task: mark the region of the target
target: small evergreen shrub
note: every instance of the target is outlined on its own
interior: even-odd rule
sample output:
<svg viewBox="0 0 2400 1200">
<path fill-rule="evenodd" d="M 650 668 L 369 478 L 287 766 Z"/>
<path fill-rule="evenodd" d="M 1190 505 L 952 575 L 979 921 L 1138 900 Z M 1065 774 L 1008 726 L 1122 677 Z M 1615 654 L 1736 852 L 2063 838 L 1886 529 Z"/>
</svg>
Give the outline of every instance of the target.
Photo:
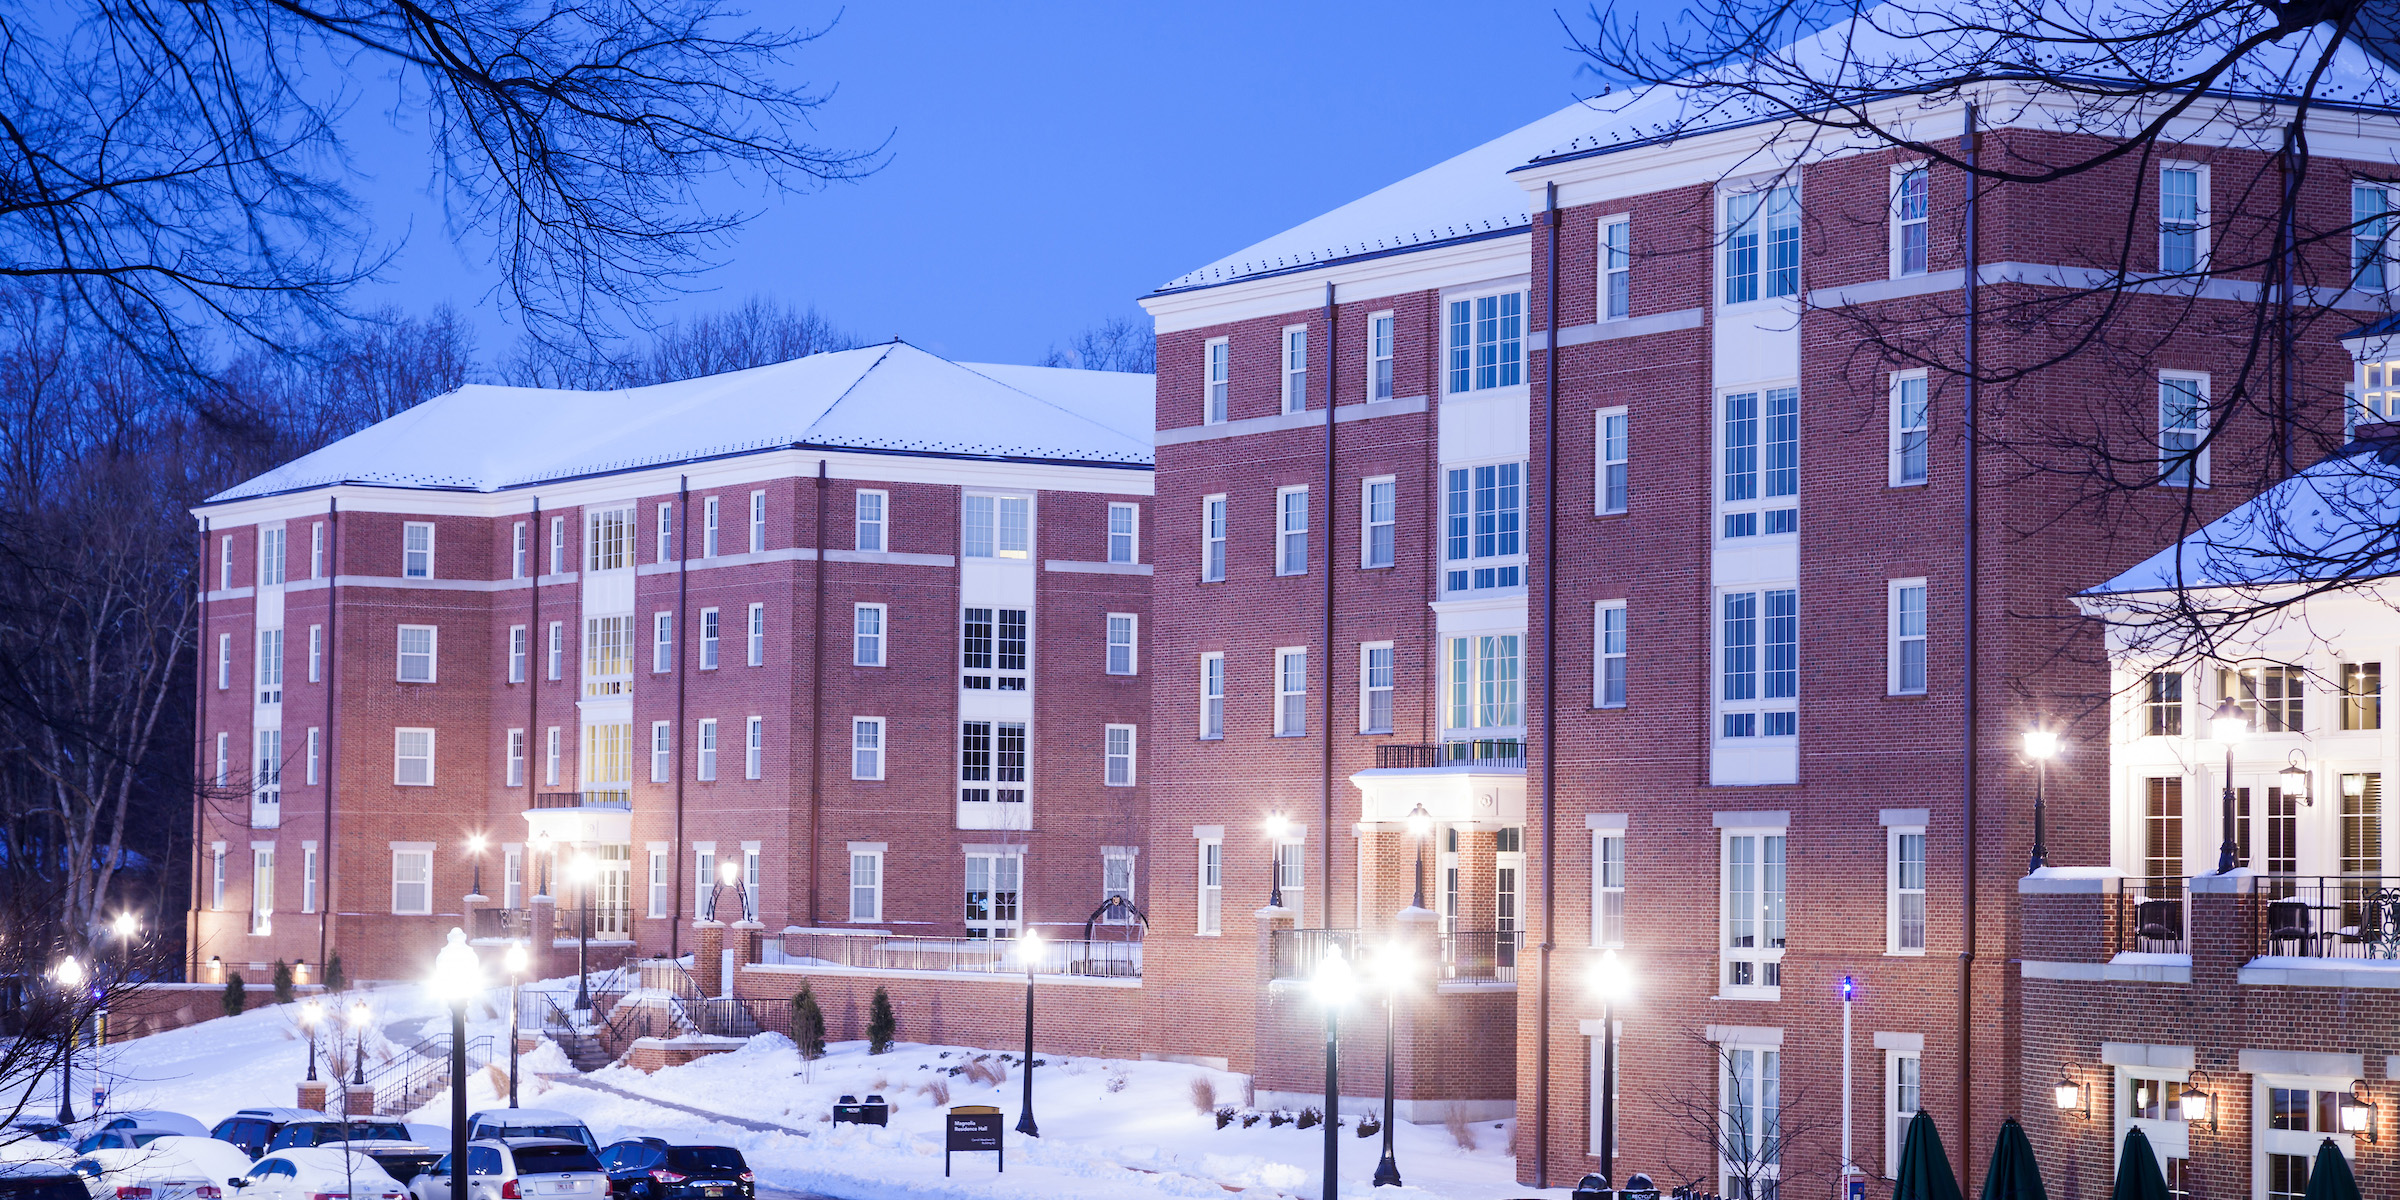
<svg viewBox="0 0 2400 1200">
<path fill-rule="evenodd" d="M 222 1010 L 225 1016 L 239 1016 L 247 1006 L 246 987 L 243 977 L 237 973 L 229 974 L 221 1000 Z"/>
<path fill-rule="evenodd" d="M 869 1053 L 880 1055 L 890 1051 L 897 1031 L 897 1020 L 887 990 L 879 986 L 872 995 L 868 1028 Z"/>
</svg>

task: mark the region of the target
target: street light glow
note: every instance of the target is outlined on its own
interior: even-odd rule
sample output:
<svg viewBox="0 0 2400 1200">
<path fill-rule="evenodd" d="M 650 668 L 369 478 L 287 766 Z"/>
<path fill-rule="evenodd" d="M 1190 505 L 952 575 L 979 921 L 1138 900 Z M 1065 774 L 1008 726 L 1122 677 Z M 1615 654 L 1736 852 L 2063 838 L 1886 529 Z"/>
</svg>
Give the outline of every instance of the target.
<svg viewBox="0 0 2400 1200">
<path fill-rule="evenodd" d="M 2060 737 L 2055 730 L 2036 728 L 2026 730 L 2024 737 L 2024 749 L 2028 757 L 2037 760 L 2045 760 L 2055 757 L 2060 749 Z"/>
<path fill-rule="evenodd" d="M 2229 697 L 2214 710 L 2210 722 L 2212 739 L 2230 749 L 2241 742 L 2249 732 L 2249 721 L 2236 701 Z"/>
<path fill-rule="evenodd" d="M 113 923 L 114 931 L 120 939 L 130 939 L 138 929 L 138 922 L 130 911 L 119 912 Z"/>
<path fill-rule="evenodd" d="M 368 1025 L 371 1019 L 371 1011 L 364 1000 L 358 1000 L 353 1003 L 348 1012 L 348 1023 L 353 1029 L 362 1030 Z"/>
<path fill-rule="evenodd" d="M 1431 815 L 1420 802 L 1411 811 L 1407 816 L 1407 828 L 1412 837 L 1422 839 L 1430 834 L 1433 824 Z"/>
<path fill-rule="evenodd" d="M 718 872 L 722 885 L 730 887 L 736 885 L 741 867 L 729 859 L 719 864 Z"/>
<path fill-rule="evenodd" d="M 599 866 L 597 860 L 587 854 L 577 856 L 571 867 L 574 878 L 580 883 L 589 883 L 597 877 Z"/>
<path fill-rule="evenodd" d="M 304 1026 L 312 1030 L 323 1017 L 323 1007 L 320 1001 L 312 998 L 303 1004 L 300 1016 L 300 1020 Z"/>
<path fill-rule="evenodd" d="M 1631 979 L 1615 949 L 1609 949 L 1590 967 L 1589 984 L 1594 996 L 1610 1004 L 1622 1002 L 1631 992 Z"/>
<path fill-rule="evenodd" d="M 1329 944 L 1316 969 L 1311 985 L 1312 991 L 1320 1003 L 1329 1009 L 1337 1009 L 1348 1004 L 1357 992 L 1357 978 L 1351 964 L 1343 954 L 1338 944 Z"/>
<path fill-rule="evenodd" d="M 1037 930 L 1027 929 L 1018 939 L 1017 952 L 1028 973 L 1032 973 L 1039 963 L 1045 947 L 1044 938 Z"/>
<path fill-rule="evenodd" d="M 81 986 L 85 980 L 85 969 L 77 958 L 69 956 L 60 961 L 53 970 L 53 977 L 63 988 L 75 988 Z"/>
<path fill-rule="evenodd" d="M 1415 961 L 1408 943 L 1395 939 L 1384 944 L 1375 956 L 1374 962 L 1378 982 L 1385 989 L 1395 993 L 1401 991 L 1415 975 Z"/>
<path fill-rule="evenodd" d="M 1278 811 L 1269 815 L 1264 822 L 1264 831 L 1270 840 L 1280 840 L 1285 837 L 1291 824 L 1287 817 Z"/>
<path fill-rule="evenodd" d="M 482 854 L 487 844 L 485 835 L 479 832 L 470 835 L 467 840 L 470 853 L 478 856 Z"/>
<path fill-rule="evenodd" d="M 522 976 L 529 967 L 529 956 L 523 942 L 510 944 L 504 955 L 504 966 L 511 976 Z"/>
<path fill-rule="evenodd" d="M 454 927 L 449 933 L 446 944 L 436 956 L 430 985 L 437 997 L 455 1003 L 462 1002 L 474 995 L 483 985 L 481 966 L 472 947 L 468 944 L 463 930 Z"/>
</svg>

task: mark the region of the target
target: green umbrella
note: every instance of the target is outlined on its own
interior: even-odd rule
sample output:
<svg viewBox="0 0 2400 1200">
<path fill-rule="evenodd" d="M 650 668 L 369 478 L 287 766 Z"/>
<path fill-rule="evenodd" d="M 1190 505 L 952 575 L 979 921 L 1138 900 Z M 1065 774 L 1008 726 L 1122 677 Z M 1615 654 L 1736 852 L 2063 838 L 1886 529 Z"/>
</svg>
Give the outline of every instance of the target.
<svg viewBox="0 0 2400 1200">
<path fill-rule="evenodd" d="M 2361 1195 L 2347 1160 L 2333 1140 L 2327 1137 L 2321 1144 L 2311 1168 L 2304 1200 L 2361 1200 Z"/>
<path fill-rule="evenodd" d="M 2110 1200 L 2169 1200 L 2169 1195 L 2159 1162 L 2147 1138 L 2138 1127 L 2129 1130 L 2125 1139 Z"/>
<path fill-rule="evenodd" d="M 1928 1113 L 1920 1109 L 1910 1121 L 1902 1150 L 1898 1174 L 1892 1200 L 1964 1200 L 1932 1119 Z"/>
<path fill-rule="evenodd" d="M 1983 1184 L 1980 1200 L 2048 1200 L 2026 1133 L 2014 1118 L 2004 1119 L 1999 1132 L 1990 1166 Z"/>
</svg>

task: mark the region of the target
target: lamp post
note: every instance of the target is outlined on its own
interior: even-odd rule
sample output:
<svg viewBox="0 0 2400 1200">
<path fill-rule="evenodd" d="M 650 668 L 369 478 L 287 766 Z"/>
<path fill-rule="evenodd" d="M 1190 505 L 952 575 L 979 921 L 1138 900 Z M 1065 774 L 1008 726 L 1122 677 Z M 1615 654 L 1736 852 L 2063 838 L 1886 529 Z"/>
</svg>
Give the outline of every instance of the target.
<svg viewBox="0 0 2400 1200">
<path fill-rule="evenodd" d="M 323 1007 L 320 1001 L 312 998 L 303 1005 L 300 1018 L 308 1036 L 308 1065 L 306 1081 L 315 1083 L 318 1079 L 318 1070 L 316 1044 L 317 1027 L 323 1016 Z"/>
<path fill-rule="evenodd" d="M 1291 822 L 1281 813 L 1273 813 L 1268 816 L 1264 824 L 1270 850 L 1270 895 L 1268 901 L 1268 907 L 1283 908 L 1283 903 L 1280 888 L 1280 855 L 1282 844 Z"/>
<path fill-rule="evenodd" d="M 589 1011 L 592 1007 L 588 986 L 588 944 L 592 916 L 591 897 L 592 885 L 598 874 L 597 862 L 588 855 L 578 855 L 574 863 L 574 874 L 581 900 L 580 909 L 578 963 L 578 989 L 574 1006 L 577 1011 Z"/>
<path fill-rule="evenodd" d="M 736 887 L 740 874 L 740 867 L 729 859 L 719 863 L 717 873 L 717 878 L 712 888 L 708 910 L 708 918 L 713 921 L 718 919 L 716 909 L 722 891 L 726 888 Z M 737 892 L 737 899 L 742 899 L 746 910 L 746 897 Z"/>
<path fill-rule="evenodd" d="M 1033 1106 L 1034 1018 L 1034 992 L 1035 974 L 1044 941 L 1038 931 L 1028 928 L 1019 939 L 1018 950 L 1026 969 L 1025 1032 L 1025 1051 L 1023 1063 L 1023 1089 L 1021 1118 L 1015 1127 L 1015 1131 L 1030 1137 L 1040 1137 Z"/>
<path fill-rule="evenodd" d="M 1396 940 L 1387 943 L 1377 957 L 1378 976 L 1385 995 L 1386 1023 L 1382 1135 L 1382 1155 L 1373 1177 L 1372 1186 L 1403 1186 L 1395 1156 L 1395 1083 L 1394 1050 L 1396 1026 L 1396 1004 L 1400 992 L 1413 975 L 1413 964 L 1404 943 Z"/>
<path fill-rule="evenodd" d="M 364 1086 L 363 1074 L 364 1038 L 371 1020 L 371 1011 L 363 999 L 354 1001 L 348 1012 L 348 1021 L 354 1036 L 353 1072 L 350 1082 L 353 1086 Z"/>
<path fill-rule="evenodd" d="M 533 840 L 538 870 L 536 896 L 548 896 L 552 846 L 552 840 L 548 832 L 536 834 Z"/>
<path fill-rule="evenodd" d="M 2029 870 L 2041 870 L 2046 864 L 2045 811 L 2046 770 L 2048 761 L 2059 752 L 2059 739 L 2056 731 L 2036 728 L 2027 730 L 2024 735 L 2024 752 L 2035 761 L 2037 768 L 2037 785 L 2034 812 L 2034 838 Z"/>
<path fill-rule="evenodd" d="M 2249 721 L 2233 698 L 2227 697 L 2217 708 L 2210 719 L 2211 737 L 2225 747 L 2225 773 L 2223 783 L 2221 816 L 2223 835 L 2217 874 L 2227 873 L 2237 865 L 2238 851 L 2236 838 L 2235 791 L 2232 777 L 2235 746 L 2249 733 Z"/>
<path fill-rule="evenodd" d="M 469 836 L 467 843 L 468 849 L 473 861 L 473 881 L 472 892 L 478 896 L 483 895 L 481 873 L 486 842 L 485 835 L 479 832 Z"/>
<path fill-rule="evenodd" d="M 1357 985 L 1354 971 L 1337 944 L 1328 943 L 1312 980 L 1312 991 L 1325 1012 L 1326 1098 L 1324 1116 L 1323 1179 L 1322 1200 L 1338 1200 L 1338 1113 L 1339 1091 L 1338 1064 L 1338 1034 L 1340 1010 L 1354 997 Z"/>
<path fill-rule="evenodd" d="M 70 955 L 61 960 L 53 970 L 53 977 L 62 996 L 67 998 L 68 1023 L 61 1049 L 60 1099 L 57 1120 L 62 1125 L 69 1125 L 77 1120 L 72 1107 L 72 1059 L 80 1027 L 80 1014 L 76 1006 L 81 1002 L 82 988 L 86 978 L 85 969 L 78 959 Z"/>
<path fill-rule="evenodd" d="M 1408 831 L 1416 844 L 1415 885 L 1412 906 L 1419 909 L 1425 908 L 1424 880 L 1425 870 L 1425 843 L 1432 830 L 1432 817 L 1420 801 L 1407 816 Z"/>
<path fill-rule="evenodd" d="M 518 1108 L 519 1026 L 519 984 L 529 965 L 529 958 L 524 942 L 520 940 L 510 945 L 504 956 L 504 963 L 510 977 L 510 1060 L 508 1108 Z"/>
<path fill-rule="evenodd" d="M 129 909 L 119 913 L 112 923 L 118 942 L 120 953 L 120 979 L 130 974 L 130 955 L 133 939 L 139 928 L 138 920 Z"/>
<path fill-rule="evenodd" d="M 1617 1005 L 1630 991 L 1630 979 L 1615 949 L 1607 949 L 1593 966 L 1590 977 L 1591 989 L 1601 1002 L 1602 1077 L 1600 1083 L 1600 1115 L 1599 1154 L 1602 1173 L 1613 1180 L 1615 1169 L 1614 1162 L 1615 1025 L 1614 1014 Z"/>
<path fill-rule="evenodd" d="M 452 928 L 443 949 L 436 955 L 431 983 L 434 994 L 449 1005 L 451 1016 L 450 1074 L 451 1159 L 449 1196 L 464 1197 L 468 1171 L 468 1138 L 466 1092 L 466 1004 L 483 986 L 481 966 L 462 929 Z"/>
</svg>

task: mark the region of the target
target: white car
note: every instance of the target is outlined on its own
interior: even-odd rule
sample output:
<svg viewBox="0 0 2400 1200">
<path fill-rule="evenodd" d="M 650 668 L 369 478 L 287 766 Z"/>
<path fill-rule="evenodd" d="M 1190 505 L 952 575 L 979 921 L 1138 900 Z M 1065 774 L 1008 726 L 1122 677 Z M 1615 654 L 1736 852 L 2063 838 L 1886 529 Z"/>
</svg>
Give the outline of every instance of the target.
<svg viewBox="0 0 2400 1200">
<path fill-rule="evenodd" d="M 568 1112 L 537 1108 L 480 1110 L 469 1117 L 467 1136 L 470 1141 L 493 1139 L 550 1138 L 579 1141 L 596 1154 L 602 1146 L 582 1120 Z M 448 1145 L 445 1141 L 428 1144 Z"/>
<path fill-rule="evenodd" d="M 294 1147 L 269 1154 L 252 1163 L 247 1174 L 235 1178 L 232 1200 L 406 1200 L 407 1191 L 369 1155 L 333 1147 Z"/>
<path fill-rule="evenodd" d="M 253 1163 L 240 1148 L 207 1136 L 172 1135 L 155 1138 L 137 1147 L 101 1147 L 85 1153 L 74 1162 L 74 1170 L 83 1177 L 94 1200 L 220 1200 L 232 1180 L 250 1171 Z"/>
<path fill-rule="evenodd" d="M 559 1138 L 513 1138 L 472 1142 L 469 1147 L 469 1194 L 466 1200 L 608 1200 L 611 1184 L 596 1155 L 581 1143 Z M 451 1200 L 450 1156 L 446 1155 L 410 1184 L 412 1200 Z"/>
</svg>

